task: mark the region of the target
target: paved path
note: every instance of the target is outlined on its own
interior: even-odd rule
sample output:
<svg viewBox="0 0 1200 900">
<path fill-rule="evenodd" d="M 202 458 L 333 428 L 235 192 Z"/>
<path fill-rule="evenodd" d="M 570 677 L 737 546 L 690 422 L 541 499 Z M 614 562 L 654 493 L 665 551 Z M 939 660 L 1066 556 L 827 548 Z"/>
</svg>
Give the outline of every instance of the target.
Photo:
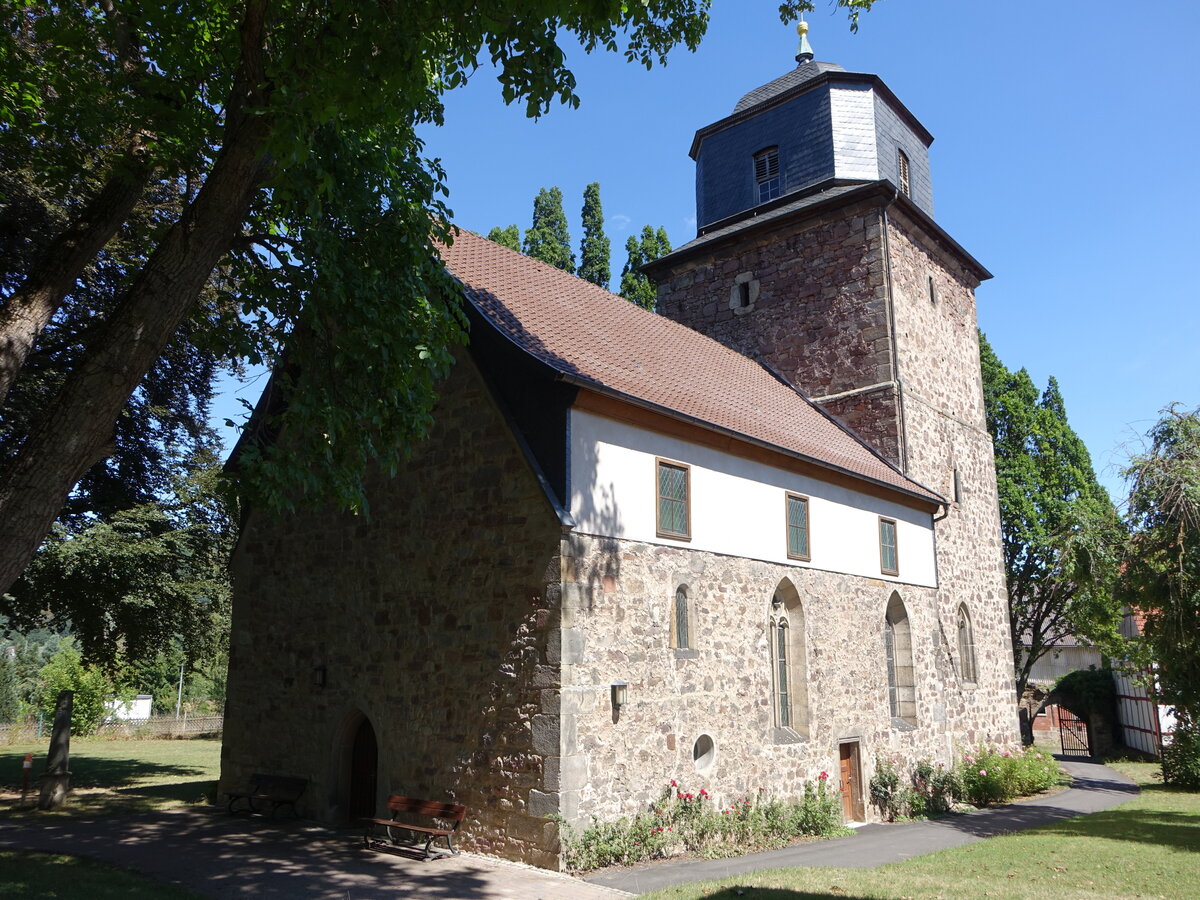
<svg viewBox="0 0 1200 900">
<path fill-rule="evenodd" d="M 0 849 L 21 849 L 65 853 L 110 862 L 162 880 L 177 883 L 207 898 L 327 898 L 331 900 L 371 900 L 375 898 L 404 898 L 414 900 L 613 900 L 627 895 L 616 889 L 586 883 L 560 874 L 470 854 L 428 862 L 361 849 L 361 835 L 335 831 L 307 823 L 230 816 L 215 810 L 138 815 L 133 817 L 84 819 L 61 817 L 0 821 Z"/>
<path fill-rule="evenodd" d="M 1139 790 L 1131 780 L 1104 766 L 1090 762 L 1062 761 L 1062 767 L 1073 776 L 1073 787 L 1052 796 L 932 820 L 895 825 L 874 824 L 860 828 L 850 837 L 796 845 L 788 848 L 727 859 L 654 864 L 635 868 L 597 872 L 586 879 L 590 883 L 618 888 L 636 894 L 688 882 L 725 878 L 765 869 L 806 866 L 849 868 L 870 868 L 1016 831 L 1022 830 L 1113 807 L 1132 798 Z"/>
</svg>

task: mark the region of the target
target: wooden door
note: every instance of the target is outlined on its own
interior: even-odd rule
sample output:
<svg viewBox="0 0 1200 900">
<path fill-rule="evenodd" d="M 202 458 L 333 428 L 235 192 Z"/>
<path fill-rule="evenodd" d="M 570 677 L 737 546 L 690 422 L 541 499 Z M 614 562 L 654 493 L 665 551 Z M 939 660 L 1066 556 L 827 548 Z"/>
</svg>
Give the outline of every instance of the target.
<svg viewBox="0 0 1200 900">
<path fill-rule="evenodd" d="M 858 755 L 859 742 L 846 742 L 839 745 L 840 783 L 843 811 L 845 821 L 862 821 L 862 802 Z"/>
<path fill-rule="evenodd" d="M 377 814 L 375 807 L 376 801 L 378 748 L 373 728 L 368 720 L 364 717 L 355 734 L 351 752 L 350 797 L 349 810 L 351 818 L 370 818 Z"/>
</svg>

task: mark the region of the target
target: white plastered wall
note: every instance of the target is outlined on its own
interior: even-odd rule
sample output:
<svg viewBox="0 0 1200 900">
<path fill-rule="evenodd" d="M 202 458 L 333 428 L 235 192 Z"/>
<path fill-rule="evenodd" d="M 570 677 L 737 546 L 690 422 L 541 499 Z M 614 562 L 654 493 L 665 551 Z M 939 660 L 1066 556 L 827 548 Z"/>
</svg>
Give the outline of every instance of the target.
<svg viewBox="0 0 1200 900">
<path fill-rule="evenodd" d="M 571 413 L 571 511 L 579 533 L 696 549 L 736 556 L 931 587 L 937 586 L 933 525 L 931 514 L 857 491 L 575 409 Z M 690 466 L 691 539 L 686 542 L 659 537 L 656 532 L 656 456 Z M 789 490 L 809 498 L 810 562 L 788 559 L 786 545 L 785 496 Z M 881 575 L 878 534 L 880 516 L 896 520 L 899 576 Z"/>
</svg>

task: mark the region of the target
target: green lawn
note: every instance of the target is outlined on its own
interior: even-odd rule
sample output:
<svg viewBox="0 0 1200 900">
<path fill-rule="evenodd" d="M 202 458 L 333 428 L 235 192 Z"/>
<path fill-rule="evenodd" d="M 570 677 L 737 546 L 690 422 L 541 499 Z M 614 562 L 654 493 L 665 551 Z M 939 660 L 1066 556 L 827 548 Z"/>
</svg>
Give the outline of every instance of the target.
<svg viewBox="0 0 1200 900">
<path fill-rule="evenodd" d="M 220 742 L 212 740 L 111 740 L 76 738 L 70 744 L 71 791 L 66 805 L 55 814 L 99 814 L 149 811 L 205 802 L 214 795 L 219 771 Z M 0 816 L 49 814 L 30 809 L 36 805 L 36 776 L 45 770 L 46 743 L 0 746 Z M 26 752 L 34 753 L 34 787 L 23 803 L 19 792 L 23 759 Z"/>
<path fill-rule="evenodd" d="M 0 851 L 0 897 L 18 897 L 33 900 L 119 900 L 190 900 L 198 896 L 179 887 L 150 880 L 131 872 L 107 865 L 74 857 L 48 854 Z"/>
<path fill-rule="evenodd" d="M 700 898 L 777 900 L 825 897 L 848 898 L 948 898 L 1038 898 L 1042 900 L 1109 900 L 1113 898 L 1200 898 L 1200 794 L 1164 788 L 1156 778 L 1157 765 L 1142 763 L 1111 763 L 1112 767 L 1136 779 L 1143 794 L 1115 809 L 870 870 L 821 869 L 777 869 L 725 880 L 691 884 L 644 895 L 649 900 Z"/>
</svg>

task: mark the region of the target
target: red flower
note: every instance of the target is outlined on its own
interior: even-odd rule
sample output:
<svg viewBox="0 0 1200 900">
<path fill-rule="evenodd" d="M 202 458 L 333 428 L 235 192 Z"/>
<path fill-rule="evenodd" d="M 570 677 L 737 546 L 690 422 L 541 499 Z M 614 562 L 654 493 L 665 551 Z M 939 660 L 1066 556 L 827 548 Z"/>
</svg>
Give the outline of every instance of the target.
<svg viewBox="0 0 1200 900">
<path fill-rule="evenodd" d="M 699 796 L 702 797 L 707 797 L 708 795 L 707 791 L 705 789 L 701 789 L 699 792 Z"/>
<path fill-rule="evenodd" d="M 672 779 L 670 782 L 670 786 L 673 787 L 677 787 L 678 785 L 676 780 Z"/>
<path fill-rule="evenodd" d="M 819 776 L 819 780 L 823 782 L 827 780 L 830 777 L 826 771 L 822 771 Z"/>
</svg>

